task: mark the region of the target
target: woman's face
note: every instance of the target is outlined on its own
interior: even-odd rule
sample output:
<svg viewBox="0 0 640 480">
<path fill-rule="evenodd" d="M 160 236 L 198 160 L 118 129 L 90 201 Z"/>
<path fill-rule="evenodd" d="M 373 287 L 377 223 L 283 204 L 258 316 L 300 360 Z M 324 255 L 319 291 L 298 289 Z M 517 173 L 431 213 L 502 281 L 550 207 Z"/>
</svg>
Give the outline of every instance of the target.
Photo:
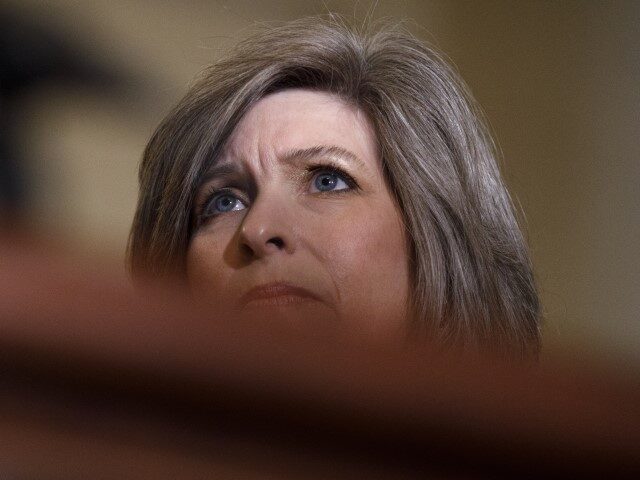
<svg viewBox="0 0 640 480">
<path fill-rule="evenodd" d="M 195 296 L 219 311 L 231 311 L 285 318 L 298 322 L 335 322 L 373 334 L 401 332 L 404 326 L 409 287 L 407 242 L 399 210 L 384 180 L 380 156 L 372 127 L 364 114 L 331 94 L 299 89 L 291 89 L 272 94 L 260 100 L 243 118 L 235 129 L 222 154 L 205 177 L 196 194 L 195 211 L 198 221 L 187 252 L 187 274 L 190 287 Z"/>
</svg>

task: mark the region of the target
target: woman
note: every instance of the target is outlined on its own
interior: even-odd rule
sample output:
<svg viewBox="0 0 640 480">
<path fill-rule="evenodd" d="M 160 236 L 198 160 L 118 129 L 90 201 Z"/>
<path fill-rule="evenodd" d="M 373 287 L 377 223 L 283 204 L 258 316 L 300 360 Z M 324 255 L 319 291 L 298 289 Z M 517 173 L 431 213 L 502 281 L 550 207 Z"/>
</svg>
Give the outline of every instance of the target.
<svg viewBox="0 0 640 480">
<path fill-rule="evenodd" d="M 196 297 L 223 310 L 249 310 L 352 324 L 377 335 L 403 332 L 466 345 L 491 346 L 523 355 L 538 351 L 540 308 L 525 242 L 516 222 L 511 201 L 498 172 L 493 146 L 479 114 L 463 84 L 436 53 L 397 27 L 361 33 L 332 16 L 307 18 L 265 30 L 240 43 L 227 57 L 210 67 L 155 132 L 146 149 L 140 171 L 140 197 L 130 239 L 129 258 L 133 274 L 178 275 L 186 279 Z"/>
</svg>

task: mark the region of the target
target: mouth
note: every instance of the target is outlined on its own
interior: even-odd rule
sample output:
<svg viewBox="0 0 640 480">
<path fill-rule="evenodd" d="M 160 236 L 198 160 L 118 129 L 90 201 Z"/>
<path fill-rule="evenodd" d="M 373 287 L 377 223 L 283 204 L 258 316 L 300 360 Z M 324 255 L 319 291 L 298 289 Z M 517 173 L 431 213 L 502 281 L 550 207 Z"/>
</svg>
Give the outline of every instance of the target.
<svg viewBox="0 0 640 480">
<path fill-rule="evenodd" d="M 241 297 L 239 303 L 241 307 L 291 306 L 320 300 L 317 295 L 304 288 L 281 282 L 276 282 L 259 285 L 251 289 Z"/>
</svg>

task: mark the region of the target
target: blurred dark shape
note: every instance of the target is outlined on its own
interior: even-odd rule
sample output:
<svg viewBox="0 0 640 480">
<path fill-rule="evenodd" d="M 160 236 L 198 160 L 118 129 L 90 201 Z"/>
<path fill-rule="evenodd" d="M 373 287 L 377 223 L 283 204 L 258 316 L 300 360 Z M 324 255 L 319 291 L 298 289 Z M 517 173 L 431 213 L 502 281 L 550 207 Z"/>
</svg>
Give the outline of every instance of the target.
<svg viewBox="0 0 640 480">
<path fill-rule="evenodd" d="M 294 479 L 551 478 L 640 478 L 640 384 L 637 371 L 596 362 L 593 358 L 558 359 L 540 366 L 516 364 L 495 358 L 436 352 L 427 342 L 412 346 L 382 339 L 377 344 L 344 326 L 297 324 L 285 324 L 265 315 L 257 319 L 227 318 L 199 309 L 176 289 L 131 291 L 123 280 L 92 258 L 90 264 L 65 256 L 26 237 L 3 238 L 0 231 L 0 254 L 4 254 L 0 283 L 0 478 L 78 478 L 157 479 L 191 478 Z"/>
<path fill-rule="evenodd" d="M 28 201 L 29 191 L 29 181 L 26 177 L 23 165 L 24 160 L 16 144 L 18 118 L 22 102 L 33 92 L 47 85 L 60 84 L 95 89 L 101 94 L 112 93 L 122 84 L 123 78 L 109 66 L 98 63 L 85 52 L 80 51 L 66 39 L 62 33 L 38 19 L 27 18 L 8 11 L 0 11 L 0 219 L 9 220 L 9 226 L 14 221 L 19 221 Z"/>
</svg>

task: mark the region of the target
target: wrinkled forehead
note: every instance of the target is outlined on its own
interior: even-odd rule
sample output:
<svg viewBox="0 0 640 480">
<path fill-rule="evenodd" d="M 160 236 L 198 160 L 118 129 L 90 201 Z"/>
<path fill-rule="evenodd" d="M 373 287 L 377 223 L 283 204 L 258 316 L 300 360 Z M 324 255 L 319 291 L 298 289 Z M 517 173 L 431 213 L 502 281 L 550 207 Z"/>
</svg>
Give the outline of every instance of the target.
<svg viewBox="0 0 640 480">
<path fill-rule="evenodd" d="M 344 150 L 374 167 L 379 162 L 378 143 L 371 123 L 365 114 L 358 108 L 329 93 L 302 89 L 291 89 L 270 94 L 256 103 L 240 121 L 232 133 L 217 163 L 228 163 L 245 162 L 249 164 L 261 162 L 266 165 L 287 157 L 291 151 L 304 150 L 321 146 Z"/>
</svg>

